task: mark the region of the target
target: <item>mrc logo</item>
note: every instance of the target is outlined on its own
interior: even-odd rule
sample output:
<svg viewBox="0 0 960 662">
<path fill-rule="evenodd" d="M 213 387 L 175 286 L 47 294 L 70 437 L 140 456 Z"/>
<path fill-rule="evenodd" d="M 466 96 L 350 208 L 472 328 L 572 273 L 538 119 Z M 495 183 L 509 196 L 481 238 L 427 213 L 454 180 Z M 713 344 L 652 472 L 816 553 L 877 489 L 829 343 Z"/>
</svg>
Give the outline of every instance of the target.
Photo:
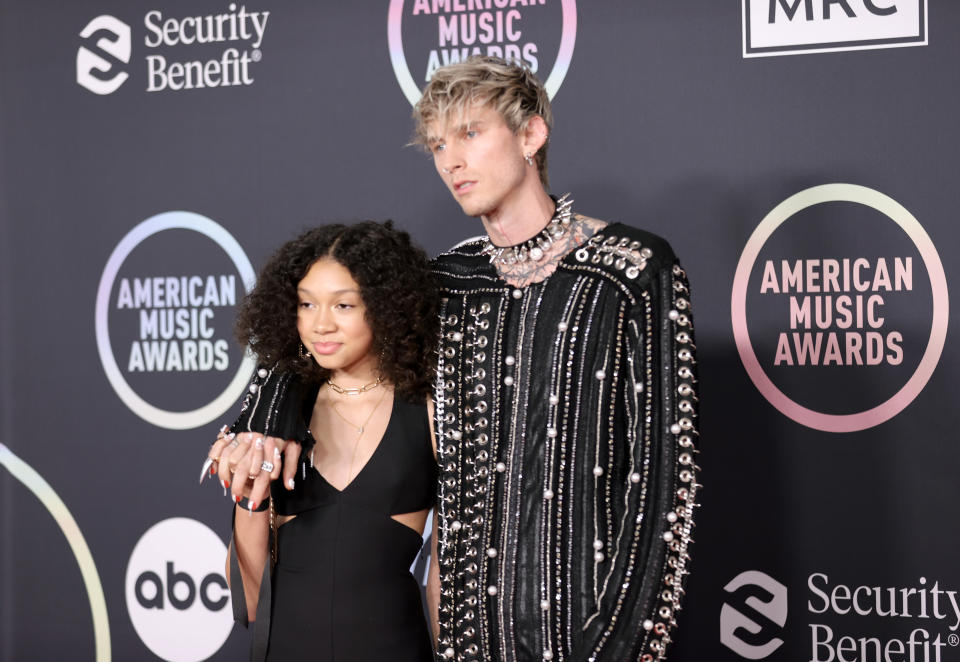
<svg viewBox="0 0 960 662">
<path fill-rule="evenodd" d="M 927 0 L 742 0 L 743 24 L 743 57 L 753 57 L 927 45 Z"/>
</svg>

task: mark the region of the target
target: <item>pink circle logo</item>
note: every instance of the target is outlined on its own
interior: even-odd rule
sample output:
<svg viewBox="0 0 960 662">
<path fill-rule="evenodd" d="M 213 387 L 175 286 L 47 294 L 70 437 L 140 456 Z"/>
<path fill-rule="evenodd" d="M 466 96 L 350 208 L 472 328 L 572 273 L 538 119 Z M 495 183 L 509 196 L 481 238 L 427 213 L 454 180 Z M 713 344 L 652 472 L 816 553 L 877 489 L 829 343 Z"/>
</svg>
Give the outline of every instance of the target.
<svg viewBox="0 0 960 662">
<path fill-rule="evenodd" d="M 391 0 L 388 12 L 388 44 L 391 61 L 398 83 L 412 106 L 421 97 L 421 90 L 438 67 L 461 61 L 473 55 L 492 55 L 518 62 L 540 76 L 551 99 L 555 96 L 567 74 L 575 45 L 577 25 L 576 0 L 539 0 L 519 6 L 515 3 L 498 0 L 483 2 L 462 0 Z M 545 69 L 552 63 L 552 67 L 544 81 Z"/>
<path fill-rule="evenodd" d="M 757 227 L 746 244 L 737 267 L 732 290 L 731 317 L 736 345 L 743 365 L 757 389 L 778 411 L 806 427 L 829 432 L 856 432 L 890 420 L 911 403 L 924 388 L 938 364 L 946 339 L 949 312 L 948 289 L 942 264 L 932 240 L 914 216 L 895 200 L 873 189 L 850 184 L 828 184 L 803 190 L 776 206 Z M 855 235 L 856 255 L 837 255 L 833 240 L 844 232 L 843 222 L 860 223 Z M 800 233 L 779 250 L 789 252 L 789 259 L 758 260 L 763 252 L 776 253 L 776 230 Z M 903 233 L 912 241 L 912 246 L 894 256 L 872 254 L 882 242 L 903 244 Z M 846 389 L 844 380 L 853 372 L 868 388 Z M 930 285 L 914 281 L 915 266 L 925 270 Z M 802 390 L 788 384 L 792 375 L 802 372 Z M 930 322 L 929 333 L 917 320 L 919 309 Z M 751 339 L 750 324 L 763 327 L 763 332 Z M 770 324 L 772 306 L 762 302 L 776 302 L 779 307 Z M 775 342 L 768 329 L 778 326 Z M 836 408 L 854 408 L 852 412 L 837 413 Z M 877 224 L 877 217 L 894 222 Z M 818 227 L 818 218 L 830 222 Z"/>
</svg>

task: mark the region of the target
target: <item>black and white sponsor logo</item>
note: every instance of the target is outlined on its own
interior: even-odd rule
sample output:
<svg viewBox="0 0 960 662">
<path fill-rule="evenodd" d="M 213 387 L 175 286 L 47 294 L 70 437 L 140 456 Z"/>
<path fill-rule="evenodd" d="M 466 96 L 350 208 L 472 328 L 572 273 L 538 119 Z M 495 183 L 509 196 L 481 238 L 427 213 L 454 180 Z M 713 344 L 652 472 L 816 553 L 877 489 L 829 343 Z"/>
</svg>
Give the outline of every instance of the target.
<svg viewBox="0 0 960 662">
<path fill-rule="evenodd" d="M 161 521 L 146 531 L 133 548 L 126 571 L 125 590 L 127 608 L 133 627 L 145 645 L 158 657 L 169 662 L 197 662 L 208 659 L 222 647 L 232 630 L 233 622 L 229 590 L 224 574 L 224 566 L 227 550 L 222 540 L 202 522 L 180 517 Z"/>
<path fill-rule="evenodd" d="M 784 585 L 763 572 L 752 570 L 741 573 L 723 588 L 728 594 L 721 609 L 720 620 L 721 643 L 742 657 L 752 660 L 763 659 L 779 648 L 784 642 L 780 635 L 786 622 L 788 610 L 788 591 Z"/>
<path fill-rule="evenodd" d="M 834 581 L 825 573 L 811 573 L 807 581 L 808 599 L 806 605 L 811 620 L 834 621 L 808 624 L 810 640 L 809 662 L 942 662 L 945 647 L 956 647 L 960 641 L 956 632 L 960 626 L 960 608 L 956 591 L 942 588 L 939 581 L 930 582 L 921 576 L 915 584 L 904 586 L 854 585 Z M 876 623 L 877 618 L 896 620 L 885 628 L 886 636 L 874 636 L 863 623 Z"/>
<path fill-rule="evenodd" d="M 106 95 L 115 92 L 129 78 L 142 80 L 131 59 L 133 44 L 143 45 L 143 83 L 147 92 L 176 91 L 251 85 L 255 82 L 254 67 L 263 57 L 262 48 L 270 12 L 248 10 L 245 4 L 230 3 L 221 13 L 180 16 L 158 9 L 147 10 L 142 19 L 142 30 L 134 31 L 131 25 L 111 15 L 101 15 L 89 22 L 79 35 L 86 41 L 79 48 L 77 58 L 77 83 L 95 94 Z"/>
<path fill-rule="evenodd" d="M 102 15 L 92 19 L 79 34 L 85 41 L 91 41 L 92 49 L 82 45 L 77 52 L 76 65 L 76 77 L 78 84 L 96 94 L 105 95 L 114 92 L 128 79 L 129 75 L 126 71 L 118 70 L 119 66 L 129 63 L 131 52 L 131 31 L 129 26 L 111 15 Z M 94 43 L 92 38 L 98 34 L 99 38 Z"/>
<path fill-rule="evenodd" d="M 872 582 L 865 583 L 846 582 L 823 572 L 814 572 L 808 575 L 804 592 L 787 587 L 763 572 L 752 570 L 739 574 L 723 588 L 727 593 L 720 615 L 721 642 L 741 657 L 752 660 L 768 658 L 785 643 L 789 594 L 805 596 L 804 605 L 795 604 L 793 614 L 806 612 L 806 617 L 795 615 L 791 620 L 803 619 L 807 636 L 795 640 L 773 659 L 805 660 L 811 662 L 942 662 L 949 658 L 943 651 L 960 645 L 960 605 L 957 592 L 923 576 L 904 585 L 891 586 Z"/>
<path fill-rule="evenodd" d="M 927 0 L 742 0 L 743 22 L 743 57 L 751 57 L 927 45 Z"/>
</svg>

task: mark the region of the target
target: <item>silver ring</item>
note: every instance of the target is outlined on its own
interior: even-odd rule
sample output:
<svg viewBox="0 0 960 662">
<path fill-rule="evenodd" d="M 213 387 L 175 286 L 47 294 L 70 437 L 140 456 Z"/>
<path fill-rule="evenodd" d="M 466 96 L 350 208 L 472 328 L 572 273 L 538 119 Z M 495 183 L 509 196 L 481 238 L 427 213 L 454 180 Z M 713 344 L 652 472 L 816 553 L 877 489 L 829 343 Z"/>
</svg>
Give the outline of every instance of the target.
<svg viewBox="0 0 960 662">
<path fill-rule="evenodd" d="M 235 448 L 239 446 L 239 442 L 235 439 L 229 444 L 229 447 Z"/>
<path fill-rule="evenodd" d="M 274 470 L 275 466 L 272 462 L 267 461 L 263 461 L 261 465 L 261 470 L 269 473 Z"/>
</svg>

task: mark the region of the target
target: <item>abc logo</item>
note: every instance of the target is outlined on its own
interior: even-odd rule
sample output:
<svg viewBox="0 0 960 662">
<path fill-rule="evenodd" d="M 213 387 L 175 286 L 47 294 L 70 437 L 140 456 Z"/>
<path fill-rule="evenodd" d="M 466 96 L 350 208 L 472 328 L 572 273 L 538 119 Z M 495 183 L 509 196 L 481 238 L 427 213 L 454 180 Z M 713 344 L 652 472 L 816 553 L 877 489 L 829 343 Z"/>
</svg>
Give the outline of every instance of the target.
<svg viewBox="0 0 960 662">
<path fill-rule="evenodd" d="M 189 574 L 182 572 L 175 572 L 174 562 L 166 562 L 166 598 L 172 607 L 181 610 L 191 608 L 197 596 L 209 611 L 217 611 L 223 608 L 228 602 L 227 592 L 228 586 L 222 574 L 210 573 L 201 582 L 198 597 L 196 585 Z M 162 578 L 152 571 L 145 571 L 137 577 L 135 584 L 135 593 L 137 601 L 145 609 L 165 609 L 164 584 Z M 212 587 L 221 587 L 221 598 L 211 599 L 208 589 Z M 178 584 L 183 584 L 182 590 L 177 589 Z M 179 598 L 178 592 L 185 597 Z"/>
<path fill-rule="evenodd" d="M 229 635 L 233 624 L 229 592 L 224 573 L 227 549 L 222 540 L 204 524 L 187 518 L 173 518 L 159 522 L 146 531 L 134 548 L 126 571 L 125 592 L 128 611 L 134 628 L 145 645 L 157 656 L 169 662 L 196 662 L 207 659 L 221 648 Z"/>
<path fill-rule="evenodd" d="M 757 660 L 767 657 L 783 644 L 783 639 L 779 637 L 786 622 L 788 607 L 786 586 L 761 571 L 745 571 L 729 582 L 724 588 L 728 595 L 721 609 L 720 620 L 721 642 L 728 648 L 746 659 Z"/>
</svg>

